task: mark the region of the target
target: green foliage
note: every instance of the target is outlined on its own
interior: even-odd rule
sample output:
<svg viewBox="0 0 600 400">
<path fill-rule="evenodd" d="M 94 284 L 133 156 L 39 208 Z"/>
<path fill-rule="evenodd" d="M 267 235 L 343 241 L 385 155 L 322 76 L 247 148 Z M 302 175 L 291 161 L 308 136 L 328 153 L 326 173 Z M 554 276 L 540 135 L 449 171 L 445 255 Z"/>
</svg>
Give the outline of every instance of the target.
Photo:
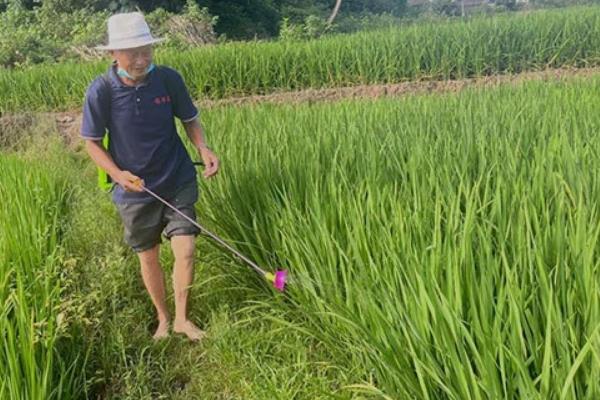
<svg viewBox="0 0 600 400">
<path fill-rule="evenodd" d="M 327 32 L 330 28 L 327 23 L 324 19 L 314 15 L 310 15 L 305 19 L 303 28 L 305 37 L 311 39 L 315 39 L 321 36 Z"/>
<path fill-rule="evenodd" d="M 566 7 L 576 5 L 596 5 L 600 4 L 600 0 L 531 0 L 531 4 L 536 7 Z"/>
<path fill-rule="evenodd" d="M 314 15 L 308 15 L 305 19 L 303 23 L 291 23 L 289 18 L 285 17 L 282 22 L 279 33 L 279 39 L 283 41 L 294 41 L 312 39 L 316 39 L 331 31 L 331 28 L 324 19 Z"/>
<path fill-rule="evenodd" d="M 285 17 L 286 18 L 295 23 L 302 23 L 309 15 L 315 15 L 325 19 L 331 11 L 332 6 L 332 2 L 328 1 L 293 0 L 289 0 L 287 1 L 281 2 L 280 13 L 282 16 L 281 23 Z"/>
<path fill-rule="evenodd" d="M 68 13 L 81 10 L 83 9 L 99 11 L 102 10 L 106 10 L 108 5 L 108 0 L 42 0 L 37 3 L 41 3 L 43 7 L 56 13 Z"/>
<path fill-rule="evenodd" d="M 105 42 L 107 37 L 106 21 L 110 14 L 108 11 L 98 12 L 91 12 L 87 9 L 75 9 L 69 12 L 63 11 L 70 7 L 69 1 L 45 2 L 42 6 L 32 10 L 16 7 L 12 7 L 0 15 L 0 25 L 6 28 L 0 34 L 0 66 L 9 67 L 23 67 L 41 63 L 54 61 L 98 59 L 103 55 L 97 51 L 93 47 Z M 168 39 L 162 47 L 183 50 L 205 44 L 215 43 L 216 39 L 214 28 L 218 18 L 210 15 L 206 8 L 200 8 L 193 0 L 189 0 L 181 13 L 176 15 L 161 9 L 148 13 L 146 18 L 155 36 Z"/>
<path fill-rule="evenodd" d="M 372 31 L 395 27 L 397 28 L 409 22 L 407 18 L 395 16 L 389 13 L 374 14 L 368 13 L 364 13 L 362 14 L 358 14 L 342 15 L 335 20 L 331 30 L 334 33 L 352 33 L 362 31 Z"/>
<path fill-rule="evenodd" d="M 201 0 L 197 3 L 202 7 L 206 7 L 211 15 L 217 15 L 219 19 L 215 29 L 218 34 L 226 34 L 228 38 L 237 39 L 252 39 L 258 37 L 262 38 L 276 36 L 280 17 L 277 4 L 272 0 L 231 0 L 227 1 L 213 0 Z"/>
<path fill-rule="evenodd" d="M 387 13 L 398 16 L 405 12 L 407 4 L 407 0 L 343 0 L 342 5 L 343 9 L 346 13 L 358 15 L 365 14 L 378 14 Z"/>
<path fill-rule="evenodd" d="M 50 7 L 43 6 L 31 11 L 14 7 L 9 8 L 5 13 L 0 13 L 0 24 L 5 28 L 0 35 L 0 65 L 7 67 L 21 67 L 46 62 L 78 57 L 80 48 L 97 44 L 106 36 L 106 23 L 107 13 L 97 13 L 91 14 L 85 10 L 77 10 L 70 13 L 61 13 Z"/>
<path fill-rule="evenodd" d="M 459 1 L 449 0 L 433 0 L 431 4 L 431 8 L 434 13 L 439 15 L 448 16 L 461 16 L 461 6 Z"/>
<path fill-rule="evenodd" d="M 288 17 L 284 17 L 282 21 L 281 26 L 279 32 L 279 38 L 284 41 L 294 41 L 301 40 L 304 38 L 302 26 L 300 24 L 292 23 Z"/>
</svg>

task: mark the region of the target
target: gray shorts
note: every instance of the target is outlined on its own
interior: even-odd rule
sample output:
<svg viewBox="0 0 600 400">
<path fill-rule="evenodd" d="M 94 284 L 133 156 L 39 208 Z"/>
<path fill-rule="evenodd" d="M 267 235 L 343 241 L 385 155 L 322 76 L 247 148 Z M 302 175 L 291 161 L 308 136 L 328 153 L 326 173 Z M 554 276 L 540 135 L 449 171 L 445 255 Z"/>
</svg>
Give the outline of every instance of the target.
<svg viewBox="0 0 600 400">
<path fill-rule="evenodd" d="M 116 205 L 124 225 L 124 237 L 127 244 L 136 252 L 140 252 L 150 249 L 161 242 L 161 233 L 168 239 L 177 235 L 198 235 L 200 230 L 184 218 L 162 203 L 156 200 L 146 203 L 118 204 Z M 198 198 L 198 190 L 196 180 L 179 188 L 175 195 L 164 199 L 194 221 L 196 217 L 194 205 Z"/>
</svg>

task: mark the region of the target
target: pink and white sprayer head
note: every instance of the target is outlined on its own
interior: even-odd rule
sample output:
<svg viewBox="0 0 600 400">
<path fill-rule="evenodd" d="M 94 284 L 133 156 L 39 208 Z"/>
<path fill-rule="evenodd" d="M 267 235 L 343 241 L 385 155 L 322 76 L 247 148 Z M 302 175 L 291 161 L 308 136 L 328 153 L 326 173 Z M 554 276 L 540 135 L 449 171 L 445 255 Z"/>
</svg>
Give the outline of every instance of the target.
<svg viewBox="0 0 600 400">
<path fill-rule="evenodd" d="M 278 291 L 282 292 L 285 290 L 285 286 L 287 282 L 287 270 L 277 270 L 274 274 L 270 273 L 266 273 L 265 276 L 266 279 L 269 280 Z"/>
</svg>

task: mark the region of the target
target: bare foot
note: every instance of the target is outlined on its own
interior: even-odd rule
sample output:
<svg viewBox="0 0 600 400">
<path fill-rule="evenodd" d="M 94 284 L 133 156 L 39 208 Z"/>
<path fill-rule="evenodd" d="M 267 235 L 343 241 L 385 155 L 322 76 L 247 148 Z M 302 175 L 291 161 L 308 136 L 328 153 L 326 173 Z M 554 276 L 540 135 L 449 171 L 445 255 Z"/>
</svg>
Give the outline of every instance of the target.
<svg viewBox="0 0 600 400">
<path fill-rule="evenodd" d="M 183 321 L 175 321 L 173 329 L 174 332 L 184 334 L 192 341 L 198 341 L 205 336 L 205 332 L 200 329 L 189 320 Z"/>
<path fill-rule="evenodd" d="M 168 321 L 159 321 L 159 324 L 155 333 L 153 336 L 153 340 L 158 340 L 169 337 L 169 325 Z"/>
</svg>

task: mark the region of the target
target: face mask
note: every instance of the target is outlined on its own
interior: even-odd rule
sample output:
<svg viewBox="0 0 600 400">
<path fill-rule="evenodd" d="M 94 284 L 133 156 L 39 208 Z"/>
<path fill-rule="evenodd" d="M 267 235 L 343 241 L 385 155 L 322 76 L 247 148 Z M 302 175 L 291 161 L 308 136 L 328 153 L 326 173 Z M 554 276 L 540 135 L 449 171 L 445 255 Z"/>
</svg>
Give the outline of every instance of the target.
<svg viewBox="0 0 600 400">
<path fill-rule="evenodd" d="M 125 78 L 132 79 L 130 80 L 135 80 L 128 72 L 123 69 L 119 67 L 118 66 L 117 71 L 118 76 Z M 146 68 L 145 73 L 146 74 L 150 73 L 155 67 L 156 66 L 152 63 Z"/>
</svg>

